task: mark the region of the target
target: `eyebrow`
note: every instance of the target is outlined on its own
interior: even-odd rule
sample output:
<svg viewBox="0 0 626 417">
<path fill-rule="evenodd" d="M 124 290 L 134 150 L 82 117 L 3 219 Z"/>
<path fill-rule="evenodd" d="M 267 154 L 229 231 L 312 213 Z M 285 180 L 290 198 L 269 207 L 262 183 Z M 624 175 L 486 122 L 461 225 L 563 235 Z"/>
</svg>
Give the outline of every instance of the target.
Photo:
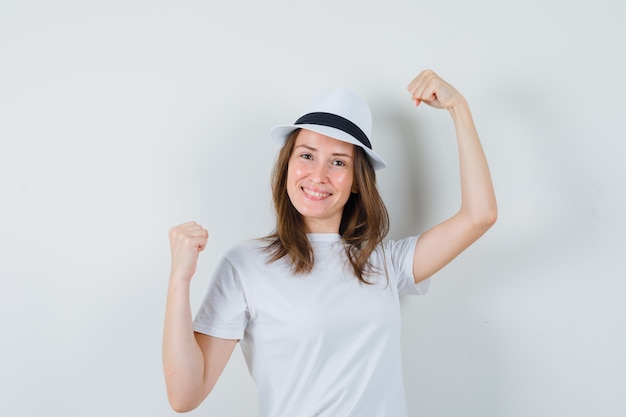
<svg viewBox="0 0 626 417">
<path fill-rule="evenodd" d="M 313 147 L 309 145 L 301 144 L 302 145 L 297 145 L 294 150 L 296 149 L 303 148 L 304 148 L 311 151 L 317 151 L 318 149 Z M 353 157 L 352 155 L 344 153 L 334 153 L 331 155 L 336 156 L 344 157 L 352 159 Z"/>
</svg>

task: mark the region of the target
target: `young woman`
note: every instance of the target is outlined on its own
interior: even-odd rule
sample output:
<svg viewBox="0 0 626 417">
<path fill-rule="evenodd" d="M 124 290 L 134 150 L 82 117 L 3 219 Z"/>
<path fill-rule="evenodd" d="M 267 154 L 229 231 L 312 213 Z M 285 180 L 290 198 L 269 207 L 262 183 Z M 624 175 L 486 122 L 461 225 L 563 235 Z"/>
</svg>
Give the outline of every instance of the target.
<svg viewBox="0 0 626 417">
<path fill-rule="evenodd" d="M 276 230 L 266 238 L 244 242 L 227 251 L 217 266 L 206 296 L 194 320 L 190 309 L 189 290 L 200 252 L 205 248 L 209 232 L 193 221 L 170 229 L 172 264 L 167 301 L 163 346 L 163 362 L 169 401 L 176 411 L 188 411 L 198 406 L 213 388 L 238 342 L 241 346 L 251 374 L 259 389 L 259 413 L 261 417 L 350 416 L 381 416 L 398 417 L 407 416 L 401 366 L 399 295 L 425 293 L 431 277 L 485 233 L 496 220 L 497 208 L 488 166 L 465 98 L 433 71 L 423 71 L 407 86 L 413 101 L 449 111 L 455 126 L 460 160 L 462 203 L 457 214 L 420 235 L 396 241 L 382 242 L 388 230 L 387 212 L 375 185 L 375 171 L 386 165 L 370 144 L 371 117 L 368 105 L 350 91 L 334 90 L 318 98 L 293 125 L 275 127 L 270 135 L 283 144 L 275 165 L 272 188 L 277 217 Z"/>
</svg>

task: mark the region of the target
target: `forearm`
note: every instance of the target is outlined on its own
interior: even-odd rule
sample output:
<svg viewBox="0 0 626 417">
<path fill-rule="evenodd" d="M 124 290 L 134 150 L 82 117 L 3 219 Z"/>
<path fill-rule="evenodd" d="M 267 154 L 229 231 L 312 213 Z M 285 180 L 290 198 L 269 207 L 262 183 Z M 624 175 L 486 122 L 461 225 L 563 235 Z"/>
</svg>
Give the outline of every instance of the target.
<svg viewBox="0 0 626 417">
<path fill-rule="evenodd" d="M 203 390 L 204 357 L 194 335 L 189 295 L 189 282 L 182 282 L 171 279 L 168 290 L 163 340 L 163 365 L 169 402 L 176 411 L 186 411 L 194 408 L 204 399 Z"/>
<path fill-rule="evenodd" d="M 497 217 L 497 206 L 491 177 L 487 161 L 467 102 L 463 99 L 460 103 L 449 110 L 454 122 L 458 143 L 460 167 L 462 200 L 460 214 L 467 217 L 478 226 L 491 226 Z"/>
</svg>

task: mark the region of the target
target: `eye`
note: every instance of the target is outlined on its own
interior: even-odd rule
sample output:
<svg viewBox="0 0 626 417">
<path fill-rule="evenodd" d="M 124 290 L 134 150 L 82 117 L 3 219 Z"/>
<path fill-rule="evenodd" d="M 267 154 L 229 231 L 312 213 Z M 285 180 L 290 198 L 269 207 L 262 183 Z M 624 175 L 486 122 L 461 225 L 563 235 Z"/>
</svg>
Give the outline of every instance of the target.
<svg viewBox="0 0 626 417">
<path fill-rule="evenodd" d="M 334 160 L 332 164 L 335 166 L 339 166 L 341 167 L 346 166 L 346 163 L 344 161 L 340 160 Z"/>
<path fill-rule="evenodd" d="M 307 153 L 304 153 L 299 156 L 303 159 L 310 160 L 313 158 L 311 154 Z"/>
</svg>

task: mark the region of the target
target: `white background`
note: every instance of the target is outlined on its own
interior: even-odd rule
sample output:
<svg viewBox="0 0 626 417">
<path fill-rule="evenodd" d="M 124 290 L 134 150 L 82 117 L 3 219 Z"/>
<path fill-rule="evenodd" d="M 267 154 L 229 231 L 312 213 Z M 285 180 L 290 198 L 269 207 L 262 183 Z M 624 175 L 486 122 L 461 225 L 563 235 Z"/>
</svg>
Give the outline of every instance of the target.
<svg viewBox="0 0 626 417">
<path fill-rule="evenodd" d="M 0 324 L 0 414 L 4 416 L 173 416 L 166 399 L 160 359 L 162 327 L 169 265 L 168 228 L 192 218 L 210 229 L 211 238 L 192 288 L 192 303 L 197 308 L 216 258 L 233 243 L 270 232 L 273 224 L 268 178 L 276 150 L 266 137 L 272 125 L 292 122 L 311 97 L 322 89 L 340 86 L 358 91 L 371 105 L 374 115 L 374 147 L 391 166 L 379 174 L 379 185 L 392 217 L 391 239 L 418 233 L 453 214 L 459 203 L 457 156 L 451 121 L 445 112 L 412 105 L 404 87 L 421 69 L 432 68 L 458 88 L 470 102 L 492 170 L 500 209 L 498 223 L 486 236 L 436 276 L 428 296 L 403 300 L 405 375 L 411 416 L 626 416 L 626 329 L 624 239 L 625 186 L 626 3 L 618 1 L 383 1 L 169 1 L 1 1 L 0 6 Z M 213 394 L 191 415 L 256 416 L 256 393 L 238 348 Z"/>
</svg>

